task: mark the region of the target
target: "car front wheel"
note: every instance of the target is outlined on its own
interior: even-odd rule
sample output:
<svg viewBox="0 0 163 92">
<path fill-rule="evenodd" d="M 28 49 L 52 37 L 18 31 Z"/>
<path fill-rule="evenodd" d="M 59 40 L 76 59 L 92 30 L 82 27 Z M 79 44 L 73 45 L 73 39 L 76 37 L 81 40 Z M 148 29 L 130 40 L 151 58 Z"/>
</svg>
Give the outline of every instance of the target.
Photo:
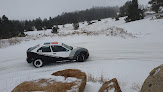
<svg viewBox="0 0 163 92">
<path fill-rule="evenodd" d="M 44 63 L 43 62 L 41 59 L 35 59 L 37 60 L 33 61 L 33 65 L 37 68 L 38 68 L 42 67 Z"/>
<path fill-rule="evenodd" d="M 85 55 L 83 54 L 79 54 L 78 56 L 77 54 L 76 61 L 79 62 L 84 62 L 85 60 Z"/>
</svg>

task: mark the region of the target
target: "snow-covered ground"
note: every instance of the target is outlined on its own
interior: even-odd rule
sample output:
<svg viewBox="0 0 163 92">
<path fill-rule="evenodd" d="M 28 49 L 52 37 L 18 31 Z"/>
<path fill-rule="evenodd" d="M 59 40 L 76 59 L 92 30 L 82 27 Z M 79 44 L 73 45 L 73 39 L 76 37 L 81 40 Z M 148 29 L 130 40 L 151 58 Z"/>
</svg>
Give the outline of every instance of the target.
<svg viewBox="0 0 163 92">
<path fill-rule="evenodd" d="M 22 82 L 25 81 L 35 80 L 39 78 L 45 78 L 54 72 L 65 69 L 79 69 L 87 73 L 87 74 L 91 74 L 95 77 L 99 77 L 102 75 L 106 78 L 110 79 L 117 78 L 121 88 L 123 92 L 138 92 L 147 76 L 148 76 L 150 71 L 154 68 L 158 66 L 163 63 L 163 19 L 149 20 L 152 18 L 150 17 L 145 18 L 145 19 L 133 22 L 127 23 L 126 24 L 122 17 L 119 22 L 109 18 L 101 21 L 96 21 L 96 23 L 89 25 L 85 22 L 80 24 L 79 32 L 82 30 L 89 32 L 95 32 L 95 33 L 100 31 L 100 34 L 96 35 L 86 35 L 86 34 L 62 36 L 53 35 L 49 32 L 52 30 L 42 31 L 27 32 L 27 33 L 31 39 L 27 41 L 23 41 L 19 44 L 0 49 L 0 92 L 9 92 L 15 87 Z M 39 43 L 47 42 L 48 41 L 56 41 L 63 42 L 69 45 L 75 46 L 84 47 L 88 49 L 90 53 L 89 59 L 85 62 L 61 62 L 47 65 L 41 68 L 36 68 L 31 64 L 26 63 L 26 50 L 30 47 L 35 45 Z M 98 83 L 88 82 L 86 87 L 85 92 L 97 92 L 102 84 Z M 59 32 L 63 34 L 70 34 L 74 32 L 71 24 L 67 24 L 63 29 L 63 26 L 59 26 L 60 28 Z M 112 31 L 118 34 L 116 35 L 105 35 Z M 122 30 L 120 29 L 122 28 L 124 32 L 120 32 L 117 30 Z M 40 37 L 45 34 L 48 36 Z M 120 35 L 123 34 L 123 36 Z"/>
</svg>

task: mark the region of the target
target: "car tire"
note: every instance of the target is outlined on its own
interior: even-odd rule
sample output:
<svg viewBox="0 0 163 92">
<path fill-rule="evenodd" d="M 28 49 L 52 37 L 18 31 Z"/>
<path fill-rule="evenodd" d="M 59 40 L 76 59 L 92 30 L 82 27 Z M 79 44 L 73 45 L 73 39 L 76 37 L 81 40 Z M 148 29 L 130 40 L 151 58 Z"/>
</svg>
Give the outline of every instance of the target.
<svg viewBox="0 0 163 92">
<path fill-rule="evenodd" d="M 33 61 L 33 65 L 37 68 L 39 68 L 43 66 L 44 64 L 44 63 L 41 59 L 37 59 Z"/>
<path fill-rule="evenodd" d="M 78 55 L 77 54 L 76 61 L 79 62 L 84 62 L 85 60 L 85 55 L 86 54 L 82 53 Z"/>
</svg>

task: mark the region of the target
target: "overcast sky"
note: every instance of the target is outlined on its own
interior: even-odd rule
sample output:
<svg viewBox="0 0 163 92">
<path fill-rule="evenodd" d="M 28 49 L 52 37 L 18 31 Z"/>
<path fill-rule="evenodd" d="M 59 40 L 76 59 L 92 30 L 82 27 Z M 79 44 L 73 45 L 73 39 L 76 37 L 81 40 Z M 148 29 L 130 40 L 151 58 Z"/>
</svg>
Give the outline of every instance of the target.
<svg viewBox="0 0 163 92">
<path fill-rule="evenodd" d="M 62 14 L 62 12 L 69 12 L 77 10 L 84 10 L 90 8 L 94 6 L 116 6 L 116 5 L 120 6 L 124 4 L 124 3 L 129 0 L 0 0 L 0 16 L 5 15 L 11 19 L 30 19 L 39 18 L 37 17 L 45 18 L 54 17 L 60 14 Z M 140 5 L 141 4 L 145 4 L 146 5 L 149 0 L 139 0 Z"/>
</svg>

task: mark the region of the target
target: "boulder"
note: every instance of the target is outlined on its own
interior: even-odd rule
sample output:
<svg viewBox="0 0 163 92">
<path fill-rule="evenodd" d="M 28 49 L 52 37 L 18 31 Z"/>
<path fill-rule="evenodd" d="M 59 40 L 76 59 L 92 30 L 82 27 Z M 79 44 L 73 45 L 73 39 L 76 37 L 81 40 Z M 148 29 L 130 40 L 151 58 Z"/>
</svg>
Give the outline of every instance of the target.
<svg viewBox="0 0 163 92">
<path fill-rule="evenodd" d="M 41 79 L 30 81 L 26 81 L 20 84 L 15 88 L 11 91 L 14 92 L 35 92 L 33 91 L 42 92 L 83 92 L 86 84 L 86 75 L 85 73 L 80 71 L 81 70 L 70 69 L 66 69 L 68 70 L 59 71 L 55 73 L 53 73 L 51 77 L 46 79 Z"/>
<path fill-rule="evenodd" d="M 162 65 L 158 66 L 158 67 L 153 69 L 150 73 L 150 74 L 144 82 L 144 83 L 142 87 L 141 92 L 163 92 L 163 65 Z"/>
<path fill-rule="evenodd" d="M 117 79 L 115 78 L 111 80 L 104 83 L 98 92 L 109 92 L 109 90 L 114 90 L 114 92 L 122 92 L 118 83 Z"/>
<path fill-rule="evenodd" d="M 74 77 L 78 79 L 81 79 L 82 80 L 81 84 L 77 87 L 79 90 L 74 92 L 83 92 L 85 88 L 86 84 L 87 78 L 85 73 L 80 71 L 81 70 L 73 69 L 66 69 L 68 70 L 64 70 L 53 73 L 52 75 L 59 76 L 64 76 L 65 78 L 65 79 L 69 77 Z"/>
</svg>

